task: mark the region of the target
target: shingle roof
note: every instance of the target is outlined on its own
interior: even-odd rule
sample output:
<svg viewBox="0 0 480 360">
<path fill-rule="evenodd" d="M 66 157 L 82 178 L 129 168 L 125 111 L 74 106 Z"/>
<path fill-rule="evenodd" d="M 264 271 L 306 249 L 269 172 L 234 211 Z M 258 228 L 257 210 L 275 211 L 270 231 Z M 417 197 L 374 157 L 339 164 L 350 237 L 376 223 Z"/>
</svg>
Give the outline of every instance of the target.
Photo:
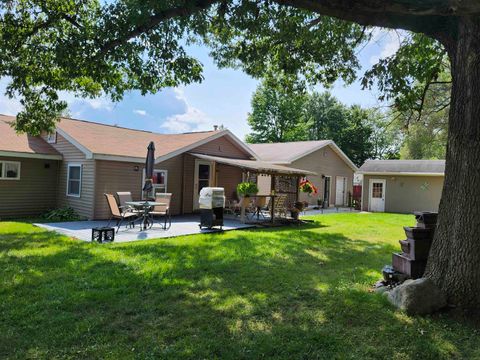
<svg viewBox="0 0 480 360">
<path fill-rule="evenodd" d="M 32 136 L 25 134 L 17 134 L 10 124 L 14 118 L 10 116 L 0 115 L 0 151 L 18 153 L 37 155 L 45 155 L 61 157 L 61 156 L 56 150 L 40 137 Z"/>
<path fill-rule="evenodd" d="M 77 142 L 94 154 L 101 154 L 115 156 L 123 156 L 144 158 L 146 153 L 146 148 L 150 141 L 155 142 L 155 156 L 160 157 L 187 146 L 208 138 L 219 132 L 210 131 L 180 134 L 162 134 L 108 125 L 86 121 L 69 119 L 64 118 L 58 123 L 57 128 L 68 134 Z"/>
<path fill-rule="evenodd" d="M 435 174 L 444 174 L 445 168 L 445 160 L 368 160 L 360 167 L 359 172 L 364 173 L 402 173 Z"/>
<path fill-rule="evenodd" d="M 305 156 L 326 146 L 330 146 L 345 162 L 353 171 L 357 171 L 358 169 L 355 165 L 341 149 L 331 140 L 319 140 L 317 141 L 302 141 L 278 143 L 252 144 L 248 144 L 251 149 L 256 153 L 261 160 L 273 162 L 277 164 L 289 164 Z"/>
<path fill-rule="evenodd" d="M 264 161 L 274 161 L 278 163 L 287 163 L 291 162 L 305 154 L 327 145 L 332 141 L 329 140 L 322 140 L 318 141 L 304 141 L 292 142 L 276 143 L 254 144 L 248 144 L 253 151 Z"/>
</svg>

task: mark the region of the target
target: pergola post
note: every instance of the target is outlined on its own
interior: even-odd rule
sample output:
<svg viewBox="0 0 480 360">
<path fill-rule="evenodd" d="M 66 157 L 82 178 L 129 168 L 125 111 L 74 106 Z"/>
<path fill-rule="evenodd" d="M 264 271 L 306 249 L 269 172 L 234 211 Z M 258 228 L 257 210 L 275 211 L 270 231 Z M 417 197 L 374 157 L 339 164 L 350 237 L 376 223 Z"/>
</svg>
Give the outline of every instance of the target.
<svg viewBox="0 0 480 360">
<path fill-rule="evenodd" d="M 277 175 L 273 174 L 271 176 L 271 196 L 272 194 L 271 201 L 271 221 L 272 225 L 274 223 L 275 207 L 275 192 L 276 176 Z"/>
</svg>

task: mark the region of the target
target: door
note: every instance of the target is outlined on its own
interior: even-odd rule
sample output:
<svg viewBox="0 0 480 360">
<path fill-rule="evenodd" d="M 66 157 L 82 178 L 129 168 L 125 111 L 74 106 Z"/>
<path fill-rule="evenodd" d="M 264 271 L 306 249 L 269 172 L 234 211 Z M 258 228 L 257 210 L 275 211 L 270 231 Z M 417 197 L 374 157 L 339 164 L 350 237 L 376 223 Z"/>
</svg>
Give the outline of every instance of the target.
<svg viewBox="0 0 480 360">
<path fill-rule="evenodd" d="M 336 179 L 336 198 L 335 205 L 339 206 L 338 205 L 342 206 L 346 205 L 346 191 L 347 177 L 337 176 Z"/>
<path fill-rule="evenodd" d="M 382 179 L 371 179 L 370 182 L 369 197 L 370 211 L 375 212 L 385 212 L 385 200 L 386 180 Z"/>
<path fill-rule="evenodd" d="M 193 209 L 195 210 L 199 208 L 198 204 L 199 194 L 200 190 L 204 187 L 209 187 L 213 185 L 213 164 L 212 162 L 196 159 L 195 163 L 194 184 Z"/>
<path fill-rule="evenodd" d="M 329 207 L 330 205 L 331 179 L 331 177 L 329 176 L 325 176 L 324 181 L 323 203 L 323 207 Z"/>
</svg>

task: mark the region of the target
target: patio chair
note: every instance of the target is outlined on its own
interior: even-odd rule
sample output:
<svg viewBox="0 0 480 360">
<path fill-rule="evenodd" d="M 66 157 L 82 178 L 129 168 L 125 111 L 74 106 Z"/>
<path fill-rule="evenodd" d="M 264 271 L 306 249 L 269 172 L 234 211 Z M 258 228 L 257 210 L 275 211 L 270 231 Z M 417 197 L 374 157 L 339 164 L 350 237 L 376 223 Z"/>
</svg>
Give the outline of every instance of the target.
<svg viewBox="0 0 480 360">
<path fill-rule="evenodd" d="M 171 193 L 156 193 L 155 201 L 166 205 L 160 205 L 154 206 L 153 210 L 148 213 L 153 217 L 164 217 L 164 225 L 163 227 L 165 230 L 171 228 L 171 218 L 170 207 L 172 195 Z M 168 227 L 166 226 L 168 222 Z"/>
<path fill-rule="evenodd" d="M 124 211 L 121 211 L 115 198 L 112 194 L 104 194 L 107 200 L 111 214 L 107 227 L 108 227 L 113 219 L 115 219 L 117 228 L 116 232 L 118 233 L 120 227 L 124 221 L 128 221 L 129 226 L 134 226 L 134 222 L 138 215 L 137 213 L 133 212 L 128 208 Z"/>
<path fill-rule="evenodd" d="M 224 211 L 225 213 L 229 213 L 233 215 L 239 215 L 241 208 L 240 204 L 237 200 L 231 199 L 233 200 L 226 200 L 225 208 Z"/>
</svg>

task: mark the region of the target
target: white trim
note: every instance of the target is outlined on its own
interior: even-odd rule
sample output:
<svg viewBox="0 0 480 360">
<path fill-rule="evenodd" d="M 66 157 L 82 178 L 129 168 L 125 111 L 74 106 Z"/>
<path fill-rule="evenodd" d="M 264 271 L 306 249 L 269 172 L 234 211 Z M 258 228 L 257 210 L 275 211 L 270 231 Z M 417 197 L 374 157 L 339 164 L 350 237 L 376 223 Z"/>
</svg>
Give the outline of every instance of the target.
<svg viewBox="0 0 480 360">
<path fill-rule="evenodd" d="M 383 185 L 383 210 L 381 211 L 376 211 L 379 212 L 385 212 L 386 202 L 386 186 L 387 182 L 386 179 L 369 179 L 369 185 L 368 204 L 368 211 L 371 211 L 371 201 L 372 197 L 373 183 L 375 182 L 384 184 Z"/>
<path fill-rule="evenodd" d="M 416 172 L 370 172 L 358 171 L 357 173 L 369 176 L 389 176 L 393 175 L 400 176 L 440 176 L 444 177 L 444 173 L 436 173 Z"/>
<path fill-rule="evenodd" d="M 165 193 L 169 192 L 168 191 L 168 170 L 162 169 L 158 169 L 154 168 L 154 172 L 164 172 L 165 174 Z M 145 168 L 143 168 L 142 171 L 142 180 L 141 189 L 142 199 L 144 199 L 143 188 L 143 187 L 145 183 Z M 153 188 L 155 188 L 155 185 L 153 185 Z M 155 191 L 154 192 L 155 194 Z"/>
<path fill-rule="evenodd" d="M 81 163 L 68 163 L 67 166 L 67 175 L 66 192 L 66 196 L 71 197 L 79 198 L 81 197 L 82 185 L 82 179 L 83 167 Z M 70 172 L 70 168 L 72 167 L 80 167 L 79 189 L 79 191 L 78 195 L 76 194 L 69 194 L 69 190 Z"/>
<path fill-rule="evenodd" d="M 42 159 L 57 160 L 61 160 L 64 158 L 60 155 L 49 155 L 45 154 L 29 153 L 20 152 L 6 151 L 0 151 L 0 156 L 9 157 L 30 158 Z"/>
<path fill-rule="evenodd" d="M 88 149 L 77 141 L 71 136 L 60 128 L 57 128 L 57 133 L 59 134 L 83 153 L 85 154 L 86 159 L 93 159 L 93 153 Z"/>
<path fill-rule="evenodd" d="M 0 161 L 0 162 L 2 165 L 2 169 L 0 175 L 0 180 L 15 181 L 17 181 L 21 179 L 21 162 L 15 161 L 10 161 L 2 160 L 4 161 Z M 17 177 L 13 178 L 6 177 L 5 173 L 6 169 L 5 163 L 6 164 L 13 164 L 18 165 L 18 170 Z"/>
<path fill-rule="evenodd" d="M 209 186 L 213 186 L 214 176 L 214 161 L 211 161 L 197 158 L 195 160 L 193 191 L 193 211 L 198 210 L 199 208 L 199 192 L 198 188 L 199 184 L 199 165 L 201 164 L 208 165 L 210 166 L 209 177 Z"/>
<path fill-rule="evenodd" d="M 240 140 L 236 137 L 228 130 L 222 130 L 215 133 L 211 136 L 207 138 L 201 140 L 197 142 L 176 150 L 160 157 L 155 160 L 155 164 L 162 162 L 181 154 L 188 151 L 222 137 L 223 136 L 229 136 L 236 143 L 241 147 L 253 157 L 258 160 L 258 156 L 246 145 Z"/>
</svg>

